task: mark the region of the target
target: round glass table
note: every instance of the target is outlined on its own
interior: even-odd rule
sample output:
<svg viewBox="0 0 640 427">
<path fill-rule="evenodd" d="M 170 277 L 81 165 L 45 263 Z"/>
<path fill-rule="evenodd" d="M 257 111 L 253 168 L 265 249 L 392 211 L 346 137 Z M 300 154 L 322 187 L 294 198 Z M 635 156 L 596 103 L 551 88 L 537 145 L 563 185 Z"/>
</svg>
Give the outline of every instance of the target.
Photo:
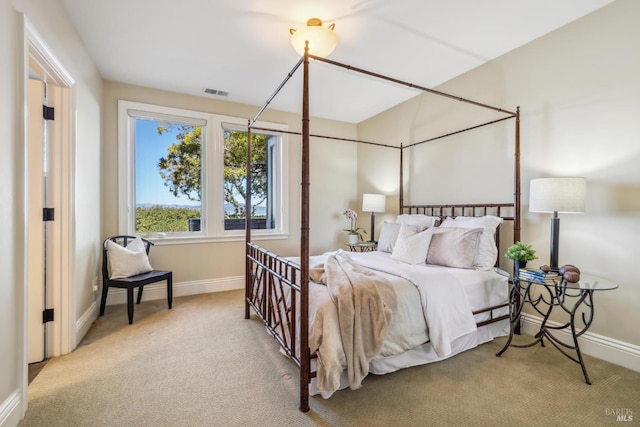
<svg viewBox="0 0 640 427">
<path fill-rule="evenodd" d="M 581 273 L 579 282 L 574 283 L 568 282 L 557 276 L 539 277 L 517 277 L 504 270 L 497 268 L 496 272 L 510 279 L 510 334 L 504 346 L 496 355 L 500 356 L 510 347 L 526 348 L 539 344 L 544 347 L 545 340 L 549 342 L 567 357 L 581 366 L 586 383 L 591 384 L 577 339 L 586 332 L 592 324 L 594 316 L 594 294 L 598 291 L 615 290 L 619 285 L 607 279 L 587 273 Z M 522 311 L 525 304 L 529 304 L 542 318 L 541 325 L 532 342 L 525 344 L 512 344 L 514 332 L 520 323 Z M 549 319 L 553 310 L 563 312 L 565 321 L 558 324 L 549 324 Z M 559 338 L 562 332 L 569 332 L 572 342 L 568 343 Z"/>
</svg>

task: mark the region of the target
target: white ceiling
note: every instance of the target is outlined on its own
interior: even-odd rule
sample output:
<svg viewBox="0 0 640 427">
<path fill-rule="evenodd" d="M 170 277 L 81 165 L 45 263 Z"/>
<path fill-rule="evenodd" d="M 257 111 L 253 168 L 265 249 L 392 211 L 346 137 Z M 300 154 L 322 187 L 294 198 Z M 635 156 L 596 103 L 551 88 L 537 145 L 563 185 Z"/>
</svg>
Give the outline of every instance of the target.
<svg viewBox="0 0 640 427">
<path fill-rule="evenodd" d="M 289 42 L 289 28 L 301 28 L 309 17 L 319 17 L 327 25 L 334 23 L 340 42 L 329 59 L 426 87 L 434 87 L 593 11 L 613 0 L 448 0 L 315 0 L 61 0 L 101 74 L 105 79 L 194 95 L 216 98 L 258 106 L 256 112 L 274 92 L 299 59 Z M 317 62 L 311 65 L 311 115 L 357 123 L 416 95 L 414 90 L 402 88 Z M 301 69 L 273 101 L 269 107 L 299 113 L 301 104 Z M 228 98 L 204 94 L 205 87 L 229 92 Z"/>
</svg>

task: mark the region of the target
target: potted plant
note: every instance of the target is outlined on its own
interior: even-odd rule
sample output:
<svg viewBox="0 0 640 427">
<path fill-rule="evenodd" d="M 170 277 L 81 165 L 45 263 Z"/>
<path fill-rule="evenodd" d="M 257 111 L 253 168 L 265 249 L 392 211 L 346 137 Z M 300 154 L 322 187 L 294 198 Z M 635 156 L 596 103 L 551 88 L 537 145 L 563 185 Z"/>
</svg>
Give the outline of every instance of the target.
<svg viewBox="0 0 640 427">
<path fill-rule="evenodd" d="M 516 270 L 526 266 L 527 261 L 537 259 L 536 251 L 532 247 L 532 246 L 518 241 L 513 245 L 508 248 L 506 254 L 505 252 L 505 257 L 514 261 L 514 266 Z"/>
<path fill-rule="evenodd" d="M 349 239 L 348 244 L 356 244 L 363 239 L 361 233 L 367 234 L 365 230 L 356 226 L 357 217 L 357 213 L 351 209 L 346 209 L 343 214 L 350 222 L 350 228 L 343 230 L 349 232 Z"/>
</svg>

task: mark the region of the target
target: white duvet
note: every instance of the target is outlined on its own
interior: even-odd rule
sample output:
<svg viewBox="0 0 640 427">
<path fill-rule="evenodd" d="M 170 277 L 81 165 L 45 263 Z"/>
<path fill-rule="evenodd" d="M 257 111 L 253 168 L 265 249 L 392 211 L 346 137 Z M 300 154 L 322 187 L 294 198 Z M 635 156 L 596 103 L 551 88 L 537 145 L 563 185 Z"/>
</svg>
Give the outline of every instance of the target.
<svg viewBox="0 0 640 427">
<path fill-rule="evenodd" d="M 472 310 L 461 282 L 456 273 L 460 269 L 450 269 L 426 265 L 411 265 L 392 260 L 388 253 L 378 252 L 358 253 L 354 252 L 347 255 L 359 264 L 377 271 L 389 281 L 396 293 L 397 299 L 397 310 L 387 328 L 387 332 L 380 352 L 374 359 L 395 355 L 425 343 L 430 340 L 438 356 L 445 357 L 452 353 L 451 343 L 457 338 L 476 330 L 476 324 L 472 314 Z M 331 297 L 326 286 L 310 281 L 309 292 L 309 345 L 311 352 L 317 352 L 316 389 L 325 399 L 340 388 L 340 376 L 347 367 L 347 363 L 341 340 L 338 308 Z M 309 266 L 321 266 L 330 254 L 311 257 Z M 350 388 L 358 388 L 353 383 Z"/>
</svg>

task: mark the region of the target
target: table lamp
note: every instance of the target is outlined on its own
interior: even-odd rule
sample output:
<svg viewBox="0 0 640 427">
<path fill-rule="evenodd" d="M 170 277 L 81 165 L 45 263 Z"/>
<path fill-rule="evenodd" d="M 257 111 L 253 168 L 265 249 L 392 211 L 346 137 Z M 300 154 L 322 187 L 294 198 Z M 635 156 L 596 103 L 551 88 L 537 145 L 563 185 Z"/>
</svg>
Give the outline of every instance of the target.
<svg viewBox="0 0 640 427">
<path fill-rule="evenodd" d="M 567 213 L 582 213 L 585 209 L 586 187 L 586 179 L 581 177 L 558 177 L 554 178 L 544 178 L 532 179 L 530 182 L 529 212 L 552 212 L 551 227 L 550 256 L 550 266 L 552 271 L 558 271 L 559 233 L 560 220 L 558 216 L 558 212 Z"/>
<path fill-rule="evenodd" d="M 363 194 L 362 211 L 365 212 L 371 212 L 371 223 L 370 238 L 369 242 L 375 242 L 374 233 L 375 235 L 375 212 L 385 212 L 386 197 L 385 195 L 377 194 Z"/>
</svg>

